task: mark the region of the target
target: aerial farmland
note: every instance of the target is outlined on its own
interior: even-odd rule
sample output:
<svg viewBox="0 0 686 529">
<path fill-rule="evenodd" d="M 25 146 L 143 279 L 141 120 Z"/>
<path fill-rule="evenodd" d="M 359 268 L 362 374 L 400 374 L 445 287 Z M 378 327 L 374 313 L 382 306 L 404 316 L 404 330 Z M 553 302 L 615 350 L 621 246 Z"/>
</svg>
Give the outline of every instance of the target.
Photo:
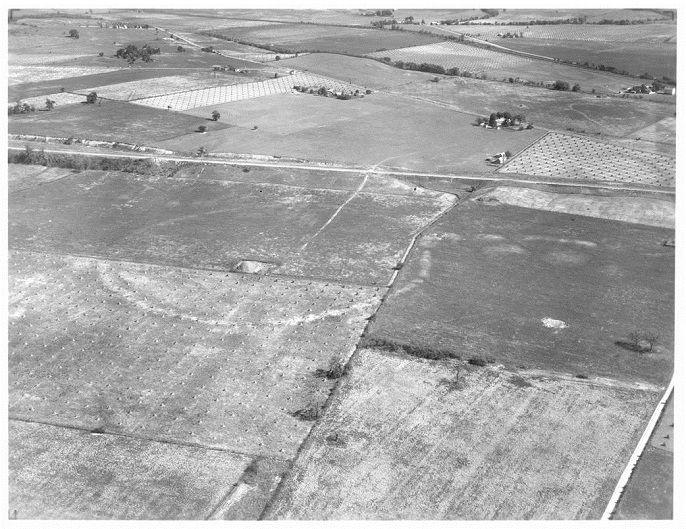
<svg viewBox="0 0 686 529">
<path fill-rule="evenodd" d="M 8 233 L 8 516 L 10 520 L 453 520 L 457 521 L 624 520 L 665 525 L 680 519 L 674 469 L 675 368 L 677 174 L 676 9 L 411 9 L 396 9 L 47 9 L 8 9 Z"/>
</svg>

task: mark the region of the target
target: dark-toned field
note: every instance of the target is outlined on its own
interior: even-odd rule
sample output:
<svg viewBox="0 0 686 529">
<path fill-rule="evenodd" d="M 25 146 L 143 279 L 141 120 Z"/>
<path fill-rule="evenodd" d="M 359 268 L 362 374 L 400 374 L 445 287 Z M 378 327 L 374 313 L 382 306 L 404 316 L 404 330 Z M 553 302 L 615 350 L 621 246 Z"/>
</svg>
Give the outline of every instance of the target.
<svg viewBox="0 0 686 529">
<path fill-rule="evenodd" d="M 314 51 L 336 53 L 365 54 L 387 49 L 391 49 L 426 44 L 439 41 L 437 37 L 417 34 L 412 32 L 400 32 L 336 26 L 324 26 L 297 24 L 275 24 L 273 25 L 241 28 L 231 27 L 215 29 L 212 33 L 241 40 L 251 44 L 270 45 L 277 49 L 284 49 L 292 53 L 299 52 Z"/>
<path fill-rule="evenodd" d="M 503 205 L 485 200 L 465 203 L 441 219 L 420 241 L 370 328 L 371 334 L 414 344 L 452 349 L 466 359 L 472 356 L 492 357 L 504 365 L 666 385 L 673 371 L 674 249 L 663 245 L 665 239 L 674 235 L 672 230 Z M 633 331 L 658 333 L 660 342 L 652 353 L 639 353 L 628 345 L 628 335 Z"/>
<path fill-rule="evenodd" d="M 77 104 L 66 106 L 57 106 L 53 111 L 16 115 L 12 115 L 9 120 L 9 132 L 13 134 L 25 134 L 66 138 L 75 137 L 86 139 L 110 141 L 122 141 L 145 144 L 166 140 L 185 133 L 204 135 L 197 132 L 199 125 L 205 125 L 211 131 L 229 128 L 228 124 L 195 117 L 160 109 L 131 104 L 123 101 L 102 100 L 100 104 Z"/>
</svg>

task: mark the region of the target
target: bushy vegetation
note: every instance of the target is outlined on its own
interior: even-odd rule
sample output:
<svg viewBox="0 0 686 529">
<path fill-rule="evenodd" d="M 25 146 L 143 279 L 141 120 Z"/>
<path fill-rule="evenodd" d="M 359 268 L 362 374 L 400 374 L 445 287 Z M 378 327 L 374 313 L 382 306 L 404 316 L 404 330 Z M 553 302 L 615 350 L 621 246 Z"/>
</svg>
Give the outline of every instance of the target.
<svg viewBox="0 0 686 529">
<path fill-rule="evenodd" d="M 125 47 L 118 49 L 116 53 L 116 57 L 126 59 L 129 64 L 133 64 L 136 60 L 140 59 L 144 62 L 153 62 L 152 55 L 161 54 L 160 48 L 156 48 L 146 44 L 140 49 L 137 46 L 130 44 Z"/>
<path fill-rule="evenodd" d="M 148 175 L 172 176 L 184 165 L 183 163 L 167 162 L 156 163 L 151 158 L 118 158 L 85 156 L 57 153 L 47 153 L 42 150 L 36 150 L 26 146 L 23 151 L 8 151 L 8 163 L 32 165 L 39 165 L 78 170 L 94 170 L 115 171 Z"/>
<path fill-rule="evenodd" d="M 21 114 L 30 113 L 35 111 L 35 107 L 26 103 L 18 102 L 17 104 L 11 107 L 8 107 L 8 114 Z"/>
<path fill-rule="evenodd" d="M 433 360 L 438 360 L 447 358 L 460 359 L 459 355 L 448 349 L 442 349 L 425 346 L 417 346 L 381 337 L 364 336 L 360 343 L 360 347 L 367 348 L 372 348 L 395 352 L 404 353 L 413 356 Z"/>
</svg>

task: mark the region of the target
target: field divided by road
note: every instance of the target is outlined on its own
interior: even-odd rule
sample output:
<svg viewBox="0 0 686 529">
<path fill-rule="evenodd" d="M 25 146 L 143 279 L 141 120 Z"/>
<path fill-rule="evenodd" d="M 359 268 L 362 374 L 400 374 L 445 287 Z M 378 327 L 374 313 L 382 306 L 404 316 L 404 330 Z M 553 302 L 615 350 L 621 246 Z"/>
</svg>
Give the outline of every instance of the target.
<svg viewBox="0 0 686 529">
<path fill-rule="evenodd" d="M 676 157 L 626 148 L 620 146 L 587 138 L 557 133 L 549 133 L 497 171 L 502 174 L 527 174 L 541 177 L 583 180 L 607 181 L 665 187 L 674 187 L 676 176 Z"/>
<path fill-rule="evenodd" d="M 421 360 L 365 349 L 356 354 L 350 378 L 344 381 L 321 422 L 317 425 L 267 512 L 267 519 L 448 519 L 477 520 L 599 519 L 629 456 L 660 394 L 594 384 L 578 380 L 556 380 L 489 367 L 482 368 L 462 367 L 456 383 L 456 365 Z"/>
</svg>

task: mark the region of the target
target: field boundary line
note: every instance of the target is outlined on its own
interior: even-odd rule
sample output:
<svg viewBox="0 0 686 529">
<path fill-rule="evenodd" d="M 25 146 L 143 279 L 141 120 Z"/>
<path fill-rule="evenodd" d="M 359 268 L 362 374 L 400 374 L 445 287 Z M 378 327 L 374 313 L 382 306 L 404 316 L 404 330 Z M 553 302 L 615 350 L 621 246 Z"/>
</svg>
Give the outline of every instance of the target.
<svg viewBox="0 0 686 529">
<path fill-rule="evenodd" d="M 178 440 L 166 439 L 142 436 L 130 433 L 114 432 L 95 432 L 89 428 L 44 420 L 25 418 L 8 414 L 8 421 L 14 421 L 35 424 L 80 431 L 90 433 L 93 435 L 105 435 L 135 439 L 157 443 L 180 446 L 218 452 L 226 452 L 253 459 L 258 457 L 270 458 L 286 462 L 290 460 L 273 454 L 266 455 L 242 452 L 226 448 L 213 447 L 195 443 Z"/>
<path fill-rule="evenodd" d="M 611 520 L 617 508 L 619 502 L 625 490 L 629 480 L 637 464 L 641 457 L 668 400 L 672 394 L 674 386 L 674 377 L 673 375 L 668 387 L 653 413 L 644 432 L 632 454 L 627 465 L 618 482 L 607 506 L 600 520 Z"/>
</svg>

